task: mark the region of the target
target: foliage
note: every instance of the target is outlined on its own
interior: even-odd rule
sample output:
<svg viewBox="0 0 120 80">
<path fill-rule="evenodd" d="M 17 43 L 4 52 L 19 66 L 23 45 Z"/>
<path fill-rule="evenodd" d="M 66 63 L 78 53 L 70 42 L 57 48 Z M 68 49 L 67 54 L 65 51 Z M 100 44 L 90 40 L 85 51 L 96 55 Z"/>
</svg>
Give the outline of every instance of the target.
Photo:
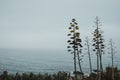
<svg viewBox="0 0 120 80">
<path fill-rule="evenodd" d="M 16 73 L 15 75 L 11 74 L 7 74 L 9 73 L 7 71 L 3 71 L 2 75 L 1 73 L 0 76 L 0 80 L 67 80 L 67 73 L 65 72 L 60 72 L 52 74 L 46 74 L 48 73 L 42 74 L 35 74 L 31 72 L 32 73 L 21 73 L 23 74 Z"/>
</svg>

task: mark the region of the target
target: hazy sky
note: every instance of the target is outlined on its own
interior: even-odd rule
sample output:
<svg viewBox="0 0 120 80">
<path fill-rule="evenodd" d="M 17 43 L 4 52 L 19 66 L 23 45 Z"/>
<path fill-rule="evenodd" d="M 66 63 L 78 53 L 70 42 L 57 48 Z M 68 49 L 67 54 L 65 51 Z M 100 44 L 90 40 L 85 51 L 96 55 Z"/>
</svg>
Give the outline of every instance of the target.
<svg viewBox="0 0 120 80">
<path fill-rule="evenodd" d="M 62 49 L 66 49 L 67 43 L 66 44 L 67 38 L 68 28 L 72 18 L 76 18 L 77 22 L 78 22 L 81 34 L 81 36 L 83 39 L 87 36 L 92 36 L 91 34 L 94 29 L 93 24 L 94 26 L 94 21 L 96 16 L 99 16 L 101 21 L 102 27 L 101 25 L 103 32 L 104 30 L 104 36 L 107 40 L 106 41 L 110 39 L 108 38 L 113 38 L 114 41 L 119 47 L 120 43 L 120 16 L 120 0 L 0 0 L 0 48 L 15 48 L 34 49 L 57 49 L 61 50 Z"/>
</svg>

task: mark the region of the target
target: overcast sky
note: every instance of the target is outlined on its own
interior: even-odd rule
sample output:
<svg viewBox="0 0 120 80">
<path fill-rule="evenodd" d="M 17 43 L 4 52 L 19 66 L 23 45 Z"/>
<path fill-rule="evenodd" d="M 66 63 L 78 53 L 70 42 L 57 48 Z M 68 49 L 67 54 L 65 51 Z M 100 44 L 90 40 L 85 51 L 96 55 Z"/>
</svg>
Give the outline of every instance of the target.
<svg viewBox="0 0 120 80">
<path fill-rule="evenodd" d="M 10 48 L 35 49 L 56 49 L 61 50 L 66 49 L 67 43 L 66 44 L 67 38 L 68 28 L 72 18 L 76 18 L 77 21 L 80 29 L 81 37 L 83 39 L 87 36 L 92 36 L 91 34 L 94 29 L 94 26 L 93 28 L 95 18 L 97 15 L 100 19 L 102 26 L 101 25 L 103 32 L 104 30 L 104 37 L 106 38 L 106 42 L 109 38 L 113 38 L 113 40 L 117 45 L 118 48 L 120 44 L 120 17 L 120 0 L 0 0 L 0 48 Z"/>
</svg>

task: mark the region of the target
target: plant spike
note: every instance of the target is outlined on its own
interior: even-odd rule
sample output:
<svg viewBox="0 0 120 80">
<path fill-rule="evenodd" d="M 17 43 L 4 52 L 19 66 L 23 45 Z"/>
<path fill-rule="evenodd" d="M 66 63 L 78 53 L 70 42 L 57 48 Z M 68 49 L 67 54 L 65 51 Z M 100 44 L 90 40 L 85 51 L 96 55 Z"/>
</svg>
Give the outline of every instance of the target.
<svg viewBox="0 0 120 80">
<path fill-rule="evenodd" d="M 100 22 L 98 17 L 97 16 L 95 20 L 97 20 L 95 22 L 96 28 L 93 34 L 94 37 L 93 40 L 94 43 L 93 44 L 94 48 L 93 51 L 96 51 L 97 57 L 97 72 L 98 80 L 101 80 L 102 78 L 102 74 L 103 70 L 102 65 L 102 57 L 104 46 L 103 41 L 102 32 L 101 32 L 99 27 L 101 26 Z"/>
<path fill-rule="evenodd" d="M 110 50 L 111 56 L 112 68 L 112 80 L 114 80 L 114 49 L 113 45 L 114 47 L 112 39 L 110 39 Z"/>
<path fill-rule="evenodd" d="M 78 58 L 78 62 L 80 70 L 80 72 L 82 72 L 81 63 L 81 57 L 80 59 L 81 50 L 80 52 L 82 45 L 81 44 L 80 33 L 78 32 L 79 28 L 77 24 L 75 19 L 72 19 L 72 23 L 71 21 L 69 29 L 70 33 L 68 35 L 70 39 L 67 41 L 67 42 L 69 46 L 66 48 L 68 48 L 68 52 L 72 53 L 74 56 L 73 60 L 74 58 L 74 69 L 75 79 L 77 77 L 76 74 L 77 69 L 76 66 L 76 61 L 77 63 L 76 56 Z"/>
<path fill-rule="evenodd" d="M 91 59 L 90 50 L 90 46 L 88 37 L 86 37 L 86 40 L 85 40 L 87 48 L 87 51 L 89 59 L 90 71 L 91 74 L 92 72 L 92 68 Z"/>
</svg>

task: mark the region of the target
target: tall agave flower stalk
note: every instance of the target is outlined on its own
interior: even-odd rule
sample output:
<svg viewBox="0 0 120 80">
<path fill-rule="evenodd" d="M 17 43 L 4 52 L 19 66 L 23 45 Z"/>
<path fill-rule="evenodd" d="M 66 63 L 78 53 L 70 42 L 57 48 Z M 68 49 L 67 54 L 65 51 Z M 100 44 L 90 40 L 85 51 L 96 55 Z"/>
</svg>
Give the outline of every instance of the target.
<svg viewBox="0 0 120 80">
<path fill-rule="evenodd" d="M 97 55 L 97 70 L 98 80 L 101 80 L 103 70 L 102 65 L 102 54 L 104 53 L 104 49 L 103 38 L 102 34 L 100 30 L 100 25 L 101 27 L 99 19 L 97 16 L 96 19 L 95 24 L 96 28 L 93 34 L 94 36 L 93 40 L 94 44 L 93 42 L 94 49 L 92 50 L 95 51 Z"/>
<path fill-rule="evenodd" d="M 87 51 L 89 59 L 90 71 L 91 74 L 92 72 L 92 68 L 91 57 L 90 50 L 90 46 L 88 37 L 86 37 L 85 43 L 86 41 L 85 45 L 87 46 Z"/>
<path fill-rule="evenodd" d="M 80 72 L 82 72 L 82 70 L 80 61 L 81 59 L 80 58 L 80 54 L 81 50 L 80 52 L 81 49 L 79 49 L 83 46 L 81 44 L 80 33 L 78 32 L 79 28 L 77 24 L 75 19 L 72 19 L 72 23 L 71 21 L 69 29 L 70 33 L 67 35 L 71 38 L 66 42 L 70 45 L 67 46 L 68 50 L 68 52 L 69 52 L 74 55 L 74 59 L 73 57 L 74 61 L 74 72 L 75 74 L 77 70 L 76 65 L 77 59 L 75 58 L 79 57 L 78 58 L 79 63 L 78 61 L 79 64 Z M 75 76 L 76 78 L 76 73 Z"/>
<path fill-rule="evenodd" d="M 113 42 L 111 38 L 110 41 L 110 52 L 111 56 L 112 68 L 112 80 L 114 80 L 114 53 Z"/>
</svg>

